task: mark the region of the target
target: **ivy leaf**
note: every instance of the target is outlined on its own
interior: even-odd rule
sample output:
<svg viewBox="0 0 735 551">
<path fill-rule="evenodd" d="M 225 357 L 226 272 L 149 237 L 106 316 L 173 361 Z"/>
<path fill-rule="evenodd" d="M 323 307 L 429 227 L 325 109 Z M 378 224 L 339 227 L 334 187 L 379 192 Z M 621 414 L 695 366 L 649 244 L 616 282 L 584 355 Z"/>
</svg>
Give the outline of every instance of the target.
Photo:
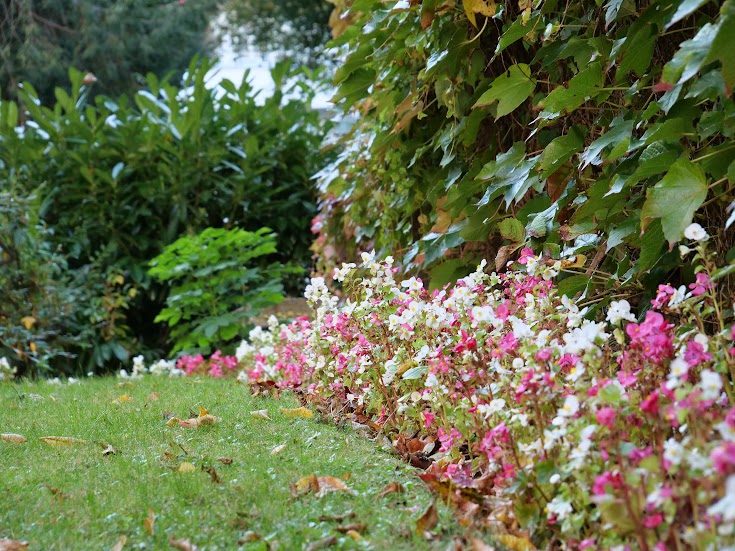
<svg viewBox="0 0 735 551">
<path fill-rule="evenodd" d="M 564 112 L 571 113 L 591 97 L 597 94 L 602 85 L 603 79 L 602 65 L 596 61 L 579 73 L 569 81 L 568 87 L 560 86 L 555 89 L 538 104 L 543 110 L 539 118 L 550 120 L 558 117 Z"/>
<path fill-rule="evenodd" d="M 664 67 L 661 80 L 671 85 L 676 85 L 684 83 L 697 74 L 709 55 L 720 27 L 719 22 L 717 25 L 707 24 L 701 28 L 694 38 L 682 42 L 679 49 L 671 60 Z M 727 57 L 735 57 L 734 53 Z"/>
<path fill-rule="evenodd" d="M 711 0 L 683 0 L 678 7 L 676 11 L 669 21 L 665 26 L 665 29 L 667 29 L 694 12 L 702 6 Z"/>
<path fill-rule="evenodd" d="M 666 239 L 671 245 L 680 240 L 685 228 L 691 224 L 695 211 L 705 201 L 707 194 L 707 186 L 705 174 L 701 168 L 684 157 L 673 164 L 662 180 L 653 188 L 647 190 L 646 199 L 641 212 L 642 228 L 652 218 L 660 218 L 664 235 Z"/>
<path fill-rule="evenodd" d="M 576 153 L 581 150 L 584 144 L 584 132 L 582 126 L 573 126 L 567 134 L 556 138 L 547 145 L 542 154 L 539 165 L 542 170 L 542 177 L 547 177 L 554 172 L 571 158 Z"/>
<path fill-rule="evenodd" d="M 588 146 L 580 156 L 581 163 L 580 168 L 584 168 L 589 165 L 598 165 L 602 163 L 602 154 L 606 147 L 611 145 L 616 146 L 623 142 L 629 142 L 635 121 L 625 121 L 620 118 L 616 118 L 612 122 L 609 130 Z"/>
<path fill-rule="evenodd" d="M 501 36 L 496 47 L 493 57 L 493 59 L 509 46 L 530 33 L 536 28 L 541 20 L 541 18 L 538 14 L 534 14 L 524 25 L 523 16 L 519 16 L 513 23 Z"/>
<path fill-rule="evenodd" d="M 715 60 L 720 60 L 722 64 L 722 75 L 727 87 L 731 92 L 735 85 L 735 1 L 729 0 L 722 5 L 720 14 L 720 18 L 719 28 L 713 41 L 706 63 Z"/>
<path fill-rule="evenodd" d="M 502 237 L 514 243 L 521 243 L 525 241 L 525 230 L 523 224 L 515 218 L 506 218 L 497 224 Z"/>
<path fill-rule="evenodd" d="M 523 103 L 535 91 L 536 79 L 532 78 L 530 67 L 525 64 L 518 64 L 510 67 L 505 73 L 494 80 L 488 90 L 478 99 L 473 108 L 484 107 L 498 101 L 498 105 L 495 120 L 510 113 Z"/>
</svg>

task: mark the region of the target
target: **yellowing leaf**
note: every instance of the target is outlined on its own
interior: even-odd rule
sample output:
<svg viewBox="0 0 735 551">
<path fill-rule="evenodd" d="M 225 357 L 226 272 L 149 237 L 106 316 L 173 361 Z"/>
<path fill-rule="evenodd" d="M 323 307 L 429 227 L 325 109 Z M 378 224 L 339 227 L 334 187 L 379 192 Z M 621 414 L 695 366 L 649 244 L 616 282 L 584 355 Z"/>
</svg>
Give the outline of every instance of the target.
<svg viewBox="0 0 735 551">
<path fill-rule="evenodd" d="M 191 473 L 196 471 L 195 467 L 192 463 L 188 462 L 182 462 L 179 467 L 178 470 L 179 473 Z"/>
<path fill-rule="evenodd" d="M 528 538 L 516 536 L 508 534 L 504 534 L 500 535 L 493 535 L 494 539 L 512 551 L 536 551 L 536 547 L 531 542 Z"/>
<path fill-rule="evenodd" d="M 16 444 L 20 444 L 26 442 L 27 440 L 25 437 L 19 434 L 5 433 L 7 434 L 0 434 L 0 439 L 6 442 Z"/>
<path fill-rule="evenodd" d="M 26 330 L 30 330 L 36 322 L 37 321 L 35 317 L 31 316 L 26 316 L 22 318 L 21 317 L 21 322 L 25 328 Z"/>
<path fill-rule="evenodd" d="M 35 343 L 36 342 L 30 342 L 29 347 L 31 351 L 35 353 L 37 351 L 37 347 Z"/>
<path fill-rule="evenodd" d="M 275 446 L 271 451 L 271 455 L 276 455 L 280 453 L 285 450 L 287 446 L 286 444 L 282 444 L 282 445 Z"/>
<path fill-rule="evenodd" d="M 259 410 L 251 411 L 250 413 L 251 417 L 256 418 L 268 420 L 272 420 L 271 419 L 268 415 L 268 411 L 264 409 L 263 410 Z"/>
<path fill-rule="evenodd" d="M 210 412 L 201 406 L 197 406 L 199 407 L 199 417 L 201 417 L 205 416 Z"/>
<path fill-rule="evenodd" d="M 72 445 L 79 444 L 85 444 L 88 442 L 85 440 L 76 438 L 68 437 L 47 436 L 45 437 L 40 437 L 39 440 L 48 445 L 55 447 L 59 447 Z"/>
<path fill-rule="evenodd" d="M 344 482 L 338 478 L 330 476 L 324 476 L 318 477 L 314 474 L 300 478 L 296 483 L 292 485 L 292 494 L 295 498 L 300 495 L 312 492 L 319 498 L 331 492 L 342 491 L 352 494 L 355 494 L 352 490 L 348 488 Z"/>
<path fill-rule="evenodd" d="M 130 402 L 133 400 L 131 396 L 126 393 L 111 401 L 112 404 L 119 404 L 123 403 Z"/>
<path fill-rule="evenodd" d="M 352 530 L 348 530 L 345 534 L 353 539 L 353 540 L 358 541 L 364 538 L 355 530 L 350 529 Z"/>
<path fill-rule="evenodd" d="M 148 510 L 148 516 L 144 520 L 143 524 L 145 529 L 149 534 L 149 535 L 153 536 L 155 531 L 154 524 L 156 516 L 153 510 L 150 507 Z"/>
<path fill-rule="evenodd" d="M 158 392 L 151 392 L 146 398 L 147 401 L 150 402 L 159 400 L 160 396 Z"/>
<path fill-rule="evenodd" d="M 292 417 L 311 418 L 315 415 L 312 411 L 303 406 L 301 407 L 292 409 L 282 408 L 278 409 L 287 417 Z"/>
<path fill-rule="evenodd" d="M 491 17 L 495 15 L 497 7 L 494 1 L 490 0 L 462 0 L 467 18 L 469 19 L 473 26 L 477 27 L 476 17 L 475 14 L 478 13 L 487 17 Z"/>
<path fill-rule="evenodd" d="M 171 417 L 166 423 L 167 426 L 174 426 L 180 423 L 181 421 L 179 418 L 175 417 Z"/>
</svg>

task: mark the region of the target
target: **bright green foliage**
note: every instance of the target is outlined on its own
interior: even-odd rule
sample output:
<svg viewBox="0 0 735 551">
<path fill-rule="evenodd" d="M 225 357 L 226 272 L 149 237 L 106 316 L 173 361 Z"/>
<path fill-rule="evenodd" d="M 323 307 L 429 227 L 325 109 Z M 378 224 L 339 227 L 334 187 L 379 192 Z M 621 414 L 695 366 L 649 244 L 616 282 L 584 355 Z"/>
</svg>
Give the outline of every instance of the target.
<svg viewBox="0 0 735 551">
<path fill-rule="evenodd" d="M 210 354 L 213 345 L 224 345 L 236 338 L 243 338 L 249 328 L 246 320 L 258 314 L 261 309 L 280 303 L 283 299 L 282 277 L 289 269 L 279 264 L 273 264 L 265 268 L 259 268 L 251 261 L 276 253 L 276 235 L 266 227 L 252 233 L 241 229 L 221 229 L 209 228 L 195 236 L 184 236 L 166 247 L 162 253 L 152 260 L 149 274 L 170 287 L 165 307 L 155 319 L 156 322 L 166 322 L 171 329 L 169 339 L 173 344 L 172 352 L 197 353 Z M 291 272 L 303 270 L 291 268 Z"/>
<path fill-rule="evenodd" d="M 126 361 L 129 354 L 154 350 L 160 355 L 166 339 L 161 327 L 152 322 L 166 300 L 166 290 L 150 280 L 147 263 L 181 235 L 193 235 L 209 227 L 241 228 L 252 231 L 268 226 L 279 234 L 276 256 L 260 259 L 263 267 L 277 260 L 310 267 L 310 224 L 315 211 L 312 175 L 325 158 L 317 150 L 327 127 L 310 107 L 310 90 L 295 97 L 296 90 L 283 86 L 293 73 L 282 63 L 273 72 L 277 87 L 275 94 L 256 105 L 255 95 L 247 82 L 238 87 L 226 81 L 219 90 L 207 89 L 203 79 L 211 64 L 194 60 L 180 88 L 149 74 L 148 89 L 118 102 L 97 95 L 92 106 L 87 102 L 89 91 L 78 71 L 70 70 L 72 94 L 57 89 L 58 101 L 52 109 L 41 105 L 32 86 L 25 84 L 19 94 L 23 104 L 0 102 L 0 190 L 10 190 L 17 196 L 37 195 L 41 218 L 53 233 L 47 235 L 52 250 L 66 258 L 70 269 L 87 272 L 85 283 L 100 298 L 113 294 L 105 308 L 123 317 L 102 325 L 110 329 L 90 340 L 88 350 L 63 369 L 77 367 L 85 371 Z M 302 277 L 292 273 L 284 283 L 291 293 L 303 289 Z"/>
<path fill-rule="evenodd" d="M 495 258 L 499 269 L 518 246 L 518 228 L 500 225 L 509 217 L 524 226 L 524 243 L 556 259 L 583 254 L 603 273 L 607 286 L 635 280 L 651 291 L 661 280 L 674 278 L 681 259 L 669 248 L 681 239 L 684 228 L 696 219 L 716 238 L 722 254 L 734 247 L 732 232 L 724 232 L 735 176 L 735 1 L 655 0 L 643 4 L 626 0 L 516 2 L 424 0 L 398 4 L 372 0 L 345 0 L 336 3 L 344 21 L 352 22 L 332 44 L 343 50 L 345 62 L 336 70 L 337 100 L 360 119 L 346 140 L 346 153 L 320 178 L 324 224 L 320 241 L 326 269 L 364 249 L 407 258 L 406 269 L 426 270 L 446 281 L 447 273 L 462 274 L 456 260 L 470 267 L 480 257 Z"/>
<path fill-rule="evenodd" d="M 67 69 L 72 66 L 95 75 L 97 79 L 92 91 L 114 96 L 133 93 L 145 85 L 145 74 L 152 72 L 160 77 L 172 71 L 180 78 L 193 55 L 207 53 L 212 45 L 207 42 L 207 32 L 210 21 L 217 13 L 217 1 L 201 0 L 182 2 L 175 0 L 74 0 L 11 0 L 0 4 L 0 98 L 15 97 L 17 86 L 26 81 L 33 83 L 45 104 L 53 101 L 56 87 L 67 88 Z"/>
</svg>

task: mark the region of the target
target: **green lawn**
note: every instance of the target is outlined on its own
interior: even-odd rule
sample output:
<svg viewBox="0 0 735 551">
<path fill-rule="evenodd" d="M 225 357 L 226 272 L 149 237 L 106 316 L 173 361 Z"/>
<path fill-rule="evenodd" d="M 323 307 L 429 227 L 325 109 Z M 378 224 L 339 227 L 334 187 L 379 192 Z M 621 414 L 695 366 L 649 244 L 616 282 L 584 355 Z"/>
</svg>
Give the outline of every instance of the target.
<svg viewBox="0 0 735 551">
<path fill-rule="evenodd" d="M 408 465 L 352 432 L 307 418 L 289 418 L 278 409 L 298 407 L 294 398 L 253 398 L 245 387 L 226 380 L 173 380 L 149 376 L 120 387 L 120 379 L 95 379 L 72 385 L 57 386 L 44 382 L 0 385 L 0 433 L 20 433 L 29 440 L 21 445 L 0 441 L 0 537 L 28 541 L 30 550 L 110 549 L 124 537 L 128 540 L 122 549 L 168 549 L 170 537 L 187 538 L 200 549 L 302 549 L 321 541 L 337 549 L 415 549 L 444 548 L 461 529 L 439 503 L 438 539 L 430 541 L 415 535 L 416 521 L 431 502 L 431 495 Z M 352 494 L 342 490 L 317 497 L 313 492 L 294 498 L 288 485 L 310 474 L 342 478 Z M 221 423 L 191 428 L 166 425 L 166 415 L 187 418 L 201 406 L 221 419 Z M 38 439 L 47 436 L 73 437 L 89 442 L 50 446 Z M 382 488 L 399 481 L 406 491 L 379 497 Z M 351 526 L 362 532 L 362 539 L 336 531 Z M 266 409 L 271 420 L 256 418 L 250 411 Z M 183 462 L 193 464 L 194 472 L 178 472 Z M 111 401 L 127 393 L 133 400 L 116 404 Z M 104 445 L 111 445 L 117 452 L 103 456 Z M 156 517 L 152 526 L 145 524 L 151 510 Z M 282 452 L 272 455 L 273 447 L 284 445 Z M 352 513 L 342 521 L 331 518 Z"/>
</svg>

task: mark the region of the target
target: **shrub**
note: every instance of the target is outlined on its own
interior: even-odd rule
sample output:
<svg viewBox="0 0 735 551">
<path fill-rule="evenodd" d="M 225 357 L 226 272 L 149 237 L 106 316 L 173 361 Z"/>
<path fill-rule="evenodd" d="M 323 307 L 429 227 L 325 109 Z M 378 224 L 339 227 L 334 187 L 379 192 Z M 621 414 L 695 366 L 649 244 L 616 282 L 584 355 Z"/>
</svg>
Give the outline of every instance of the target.
<svg viewBox="0 0 735 551">
<path fill-rule="evenodd" d="M 237 337 L 242 338 L 248 325 L 247 320 L 257 315 L 261 309 L 280 303 L 283 299 L 282 279 L 285 274 L 303 270 L 274 263 L 265 268 L 257 266 L 255 260 L 276 253 L 276 235 L 266 227 L 252 233 L 239 229 L 221 229 L 209 228 L 195 236 L 184 236 L 165 248 L 163 252 L 151 261 L 150 275 L 169 286 L 166 307 L 155 317 L 155 322 L 166 322 L 171 330 L 169 337 L 172 344 L 172 352 L 200 353 L 209 354 L 213 342 L 225 344 Z"/>
<path fill-rule="evenodd" d="M 130 98 L 95 98 L 93 106 L 88 103 L 89 88 L 78 71 L 71 70 L 71 94 L 58 90 L 58 101 L 52 109 L 41 105 L 32 86 L 25 84 L 19 94 L 22 104 L 0 102 L 0 181 L 3 189 L 21 197 L 36 193 L 40 216 L 50 231 L 47 236 L 52 250 L 65 259 L 70 270 L 86 273 L 85 287 L 116 319 L 91 323 L 114 331 L 92 337 L 81 364 L 115 369 L 115 359 L 126 363 L 130 350 L 161 354 L 166 336 L 152 321 L 166 300 L 166 288 L 156 284 L 147 273 L 148 262 L 180 236 L 195 234 L 209 227 L 255 231 L 267 225 L 279 233 L 277 254 L 259 258 L 261 268 L 278 261 L 311 267 L 309 223 L 315 212 L 312 175 L 323 156 L 317 150 L 327 125 L 309 105 L 312 92 L 306 83 L 285 84 L 293 75 L 285 63 L 272 71 L 278 90 L 259 104 L 248 82 L 238 87 L 226 81 L 216 90 L 205 87 L 205 76 L 212 64 L 194 59 L 180 87 L 148 75 L 147 89 Z M 303 276 L 290 271 L 283 283 L 290 292 L 301 292 L 305 283 Z"/>
<path fill-rule="evenodd" d="M 660 286 L 650 308 L 635 315 L 626 299 L 612 302 L 604 322 L 583 319 L 594 299 L 579 304 L 559 294 L 553 282 L 562 264 L 524 249 L 516 269 L 503 274 L 485 274 L 485 264 L 450 288 L 428 292 L 419 278 L 396 282 L 393 258 L 381 262 L 364 252 L 362 270 L 348 264 L 335 271 L 334 280 L 345 282 L 346 300 L 342 306 L 320 278 L 313 279 L 305 294 L 316 308 L 316 319 L 253 333 L 237 352 L 244 369 L 239 379 L 257 385 L 268 382 L 297 389 L 321 409 L 391 435 L 396 449 L 418 466 L 429 467 L 421 477 L 458 509 L 458 513 L 498 534 L 508 534 L 542 548 L 722 549 L 735 543 L 732 488 L 735 483 L 735 410 L 733 406 L 735 365 L 733 313 L 719 301 L 716 288 L 733 267 L 716 268 L 703 228 L 692 225 L 686 234 L 697 242 L 681 251 L 696 268 L 697 280 L 688 287 Z"/>
<path fill-rule="evenodd" d="M 594 275 L 581 274 L 567 284 L 577 289 L 633 281 L 629 289 L 655 295 L 657 284 L 692 276 L 672 249 L 693 219 L 707 227 L 720 254 L 734 255 L 732 233 L 723 230 L 735 220 L 726 210 L 734 200 L 735 166 L 735 104 L 731 95 L 735 84 L 735 3 L 679 0 L 546 2 L 473 0 L 386 3 L 379 0 L 339 0 L 334 30 L 341 34 L 332 44 L 343 52 L 344 61 L 336 73 L 336 101 L 360 115 L 342 156 L 321 176 L 320 248 L 325 274 L 342 259 L 352 259 L 357 251 L 375 248 L 382 254 L 400 254 L 405 269 L 430 270 L 433 286 L 466 275 L 478 258 L 494 258 L 498 270 L 526 244 L 557 258 L 578 258 Z"/>
</svg>

